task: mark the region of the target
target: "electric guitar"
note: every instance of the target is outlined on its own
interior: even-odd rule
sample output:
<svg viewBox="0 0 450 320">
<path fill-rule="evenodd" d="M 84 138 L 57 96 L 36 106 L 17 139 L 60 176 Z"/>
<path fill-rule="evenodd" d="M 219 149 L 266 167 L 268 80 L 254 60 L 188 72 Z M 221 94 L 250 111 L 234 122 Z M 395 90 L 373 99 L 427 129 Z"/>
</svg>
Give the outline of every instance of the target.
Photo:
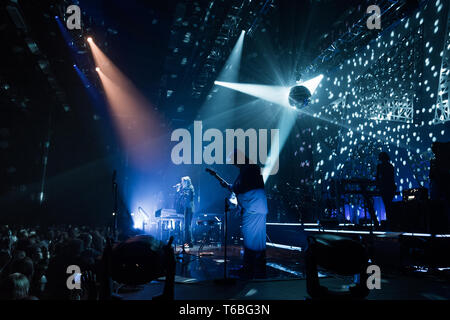
<svg viewBox="0 0 450 320">
<path fill-rule="evenodd" d="M 229 198 L 228 197 L 228 202 L 231 204 L 233 209 L 240 209 L 236 195 L 233 191 L 232 189 L 232 185 L 226 181 L 226 180 L 221 177 L 213 170 L 209 168 L 206 168 L 205 171 L 217 179 L 223 188 L 227 189 L 231 194 Z"/>
</svg>

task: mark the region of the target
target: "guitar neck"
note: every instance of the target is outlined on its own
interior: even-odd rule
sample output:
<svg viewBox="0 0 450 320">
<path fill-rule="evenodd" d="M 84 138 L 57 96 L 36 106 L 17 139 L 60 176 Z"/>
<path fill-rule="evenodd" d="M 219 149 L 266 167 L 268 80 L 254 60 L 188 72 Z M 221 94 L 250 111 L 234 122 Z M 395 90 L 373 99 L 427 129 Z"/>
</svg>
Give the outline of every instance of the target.
<svg viewBox="0 0 450 320">
<path fill-rule="evenodd" d="M 217 174 L 217 179 L 228 186 L 230 186 L 230 184 L 224 179 L 218 175 Z M 231 187 L 227 187 L 227 188 L 231 193 L 232 191 Z"/>
<path fill-rule="evenodd" d="M 215 172 L 214 171 L 213 175 L 220 183 L 221 181 L 221 185 L 224 184 L 228 185 L 228 186 L 230 185 L 226 180 L 221 177 Z M 225 188 L 228 189 L 231 193 L 232 191 L 231 187 L 227 187 L 229 188 Z"/>
<path fill-rule="evenodd" d="M 227 183 L 227 181 L 218 175 L 216 173 L 216 178 L 221 182 L 223 183 Z"/>
<path fill-rule="evenodd" d="M 231 197 L 227 199 L 227 203 L 232 205 L 234 208 L 241 208 L 239 205 L 237 198 L 235 194 L 232 189 L 231 185 L 224 179 L 218 175 L 215 171 L 207 169 L 206 171 L 213 176 L 220 182 L 221 186 L 225 188 L 231 193 Z M 243 212 L 240 209 L 239 210 L 239 212 Z"/>
</svg>

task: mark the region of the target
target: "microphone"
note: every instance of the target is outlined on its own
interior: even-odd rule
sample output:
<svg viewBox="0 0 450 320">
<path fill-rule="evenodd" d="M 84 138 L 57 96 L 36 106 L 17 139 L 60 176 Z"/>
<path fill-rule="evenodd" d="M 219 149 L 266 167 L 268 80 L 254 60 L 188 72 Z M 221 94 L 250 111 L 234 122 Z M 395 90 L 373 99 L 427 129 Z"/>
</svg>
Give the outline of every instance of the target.
<svg viewBox="0 0 450 320">
<path fill-rule="evenodd" d="M 146 212 L 142 207 L 138 207 L 138 212 L 139 212 L 146 216 L 147 220 L 148 219 L 150 218 L 148 214 Z"/>
<path fill-rule="evenodd" d="M 113 171 L 112 180 L 112 186 L 113 192 L 117 192 L 117 181 L 116 183 L 117 171 L 115 170 Z"/>
<path fill-rule="evenodd" d="M 113 185 L 116 181 L 117 171 L 115 170 L 113 171 L 112 180 Z"/>
</svg>

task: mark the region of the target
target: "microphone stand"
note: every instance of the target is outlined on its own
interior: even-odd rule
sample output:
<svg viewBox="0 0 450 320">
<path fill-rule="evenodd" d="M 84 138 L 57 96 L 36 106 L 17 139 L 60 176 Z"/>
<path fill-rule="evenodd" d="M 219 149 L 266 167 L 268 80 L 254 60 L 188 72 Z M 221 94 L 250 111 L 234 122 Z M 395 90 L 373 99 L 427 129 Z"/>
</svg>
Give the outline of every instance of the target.
<svg viewBox="0 0 450 320">
<path fill-rule="evenodd" d="M 114 241 L 117 241 L 117 225 L 118 205 L 118 186 L 116 180 L 116 172 L 114 169 L 112 186 L 113 188 L 113 214 L 112 212 L 113 218 L 113 237 Z"/>
<path fill-rule="evenodd" d="M 229 202 L 228 198 L 225 198 L 224 222 L 223 227 L 224 225 L 224 277 L 220 279 L 216 279 L 214 282 L 219 285 L 232 285 L 236 283 L 236 280 L 233 278 L 228 278 L 227 273 L 227 242 L 228 238 L 227 223 L 227 216 L 229 209 Z"/>
</svg>

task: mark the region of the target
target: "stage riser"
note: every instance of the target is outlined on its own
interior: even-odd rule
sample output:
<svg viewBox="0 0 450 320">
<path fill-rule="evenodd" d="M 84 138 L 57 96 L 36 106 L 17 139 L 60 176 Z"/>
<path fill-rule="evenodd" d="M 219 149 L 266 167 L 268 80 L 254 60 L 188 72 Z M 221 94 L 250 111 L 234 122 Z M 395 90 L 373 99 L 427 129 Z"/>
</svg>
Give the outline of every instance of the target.
<svg viewBox="0 0 450 320">
<path fill-rule="evenodd" d="M 267 241 L 268 242 L 296 247 L 307 248 L 307 234 L 302 226 L 277 225 L 267 225 L 266 230 L 268 236 Z"/>
</svg>

